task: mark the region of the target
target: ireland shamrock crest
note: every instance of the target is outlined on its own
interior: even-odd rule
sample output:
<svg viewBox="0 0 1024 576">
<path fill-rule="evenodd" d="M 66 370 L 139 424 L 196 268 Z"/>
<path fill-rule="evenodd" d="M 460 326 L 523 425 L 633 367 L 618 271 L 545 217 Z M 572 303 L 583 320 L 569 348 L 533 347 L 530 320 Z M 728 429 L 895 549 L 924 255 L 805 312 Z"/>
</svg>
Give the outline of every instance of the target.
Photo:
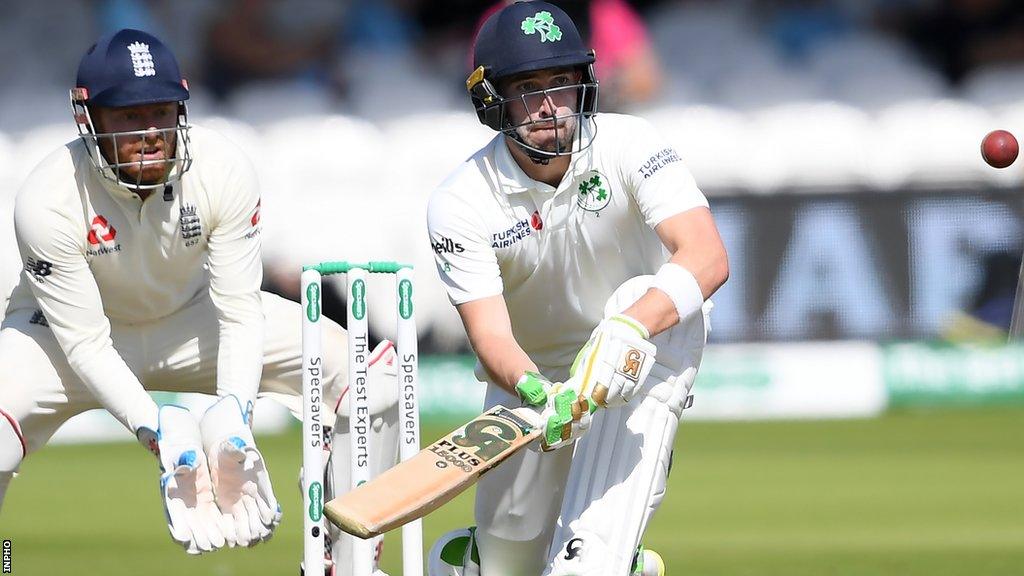
<svg viewBox="0 0 1024 576">
<path fill-rule="evenodd" d="M 541 11 L 530 17 L 525 18 L 521 24 L 521 28 L 526 35 L 531 35 L 538 32 L 542 42 L 550 41 L 555 42 L 560 40 L 563 35 L 559 26 L 555 24 L 551 13 L 547 11 Z"/>
<path fill-rule="evenodd" d="M 610 201 L 610 188 L 607 183 L 607 179 L 599 173 L 595 171 L 591 171 L 579 182 L 577 200 L 578 205 L 585 210 L 594 212 L 598 212 L 608 205 Z"/>
</svg>

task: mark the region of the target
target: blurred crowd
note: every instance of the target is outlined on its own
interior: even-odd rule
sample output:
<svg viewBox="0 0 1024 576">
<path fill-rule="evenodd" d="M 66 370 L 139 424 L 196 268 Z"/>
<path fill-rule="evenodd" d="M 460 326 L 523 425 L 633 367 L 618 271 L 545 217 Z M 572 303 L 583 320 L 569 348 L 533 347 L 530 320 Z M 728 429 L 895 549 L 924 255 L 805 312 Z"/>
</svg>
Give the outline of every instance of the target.
<svg viewBox="0 0 1024 576">
<path fill-rule="evenodd" d="M 182 30 L 182 8 L 176 0 L 100 0 L 96 2 L 100 31 L 136 26 L 173 36 L 183 31 L 192 37 L 185 43 L 199 47 L 184 66 L 217 100 L 225 100 L 235 90 L 266 81 L 291 81 L 327 90 L 343 102 L 354 85 L 365 79 L 363 60 L 391 67 L 397 61 L 417 70 L 424 70 L 456 87 L 469 68 L 468 47 L 476 29 L 488 13 L 500 7 L 501 1 L 459 0 L 388 0 L 376 2 L 343 2 L 324 0 L 225 0 L 209 3 L 200 11 L 188 11 L 188 30 Z M 601 54 L 600 73 L 609 88 L 610 103 L 644 101 L 652 97 L 657 86 L 657 66 L 639 9 L 657 4 L 653 1 L 632 5 L 625 0 L 570 0 L 562 3 Z"/>
<path fill-rule="evenodd" d="M 126 26 L 150 30 L 173 46 L 201 100 L 213 107 L 230 104 L 235 116 L 258 116 L 259 95 L 285 90 L 295 105 L 315 113 L 326 109 L 373 118 L 401 113 L 401 108 L 442 109 L 462 102 L 460 88 L 470 65 L 469 50 L 476 27 L 502 0 L 379 0 L 372 2 L 328 0 L 55 0 L 6 4 L 0 24 L 0 48 L 19 56 L 0 63 L 8 86 L 0 94 L 7 101 L 41 87 L 67 86 L 82 49 L 98 34 Z M 755 98 L 812 99 L 834 80 L 824 73 L 809 83 L 807 71 L 832 65 L 845 78 L 847 60 L 862 60 L 862 65 L 900 78 L 893 94 L 952 91 L 982 69 L 1015 65 L 1024 59 L 1024 3 L 1015 0 L 566 0 L 559 3 L 573 16 L 599 55 L 597 72 L 602 83 L 602 108 L 612 111 L 652 103 L 724 99 L 728 105 Z M 822 56 L 836 52 L 831 46 L 852 44 L 835 63 Z M 730 71 L 748 66 L 738 80 Z"/>
<path fill-rule="evenodd" d="M 670 137 L 709 193 L 767 195 L 782 191 L 906 190 L 914 188 L 972 186 L 1020 187 L 1024 179 L 1017 170 L 993 171 L 977 155 L 979 136 L 996 126 L 1024 132 L 1024 0 L 554 0 L 571 14 L 597 53 L 603 111 L 640 111 Z M 75 135 L 66 96 L 83 50 L 101 34 L 127 26 L 151 31 L 174 48 L 193 92 L 189 109 L 196 121 L 223 131 L 258 161 L 265 201 L 284 223 L 297 219 L 304 202 L 314 202 L 325 213 L 373 214 L 384 206 L 411 221 L 421 222 L 419 202 L 453 165 L 492 136 L 470 113 L 464 90 L 474 31 L 502 0 L 51 0 L 4 3 L 0 26 L 0 168 L 0 211 L 9 215 L 14 193 L 29 168 L 46 152 Z M 1009 322 L 1019 258 L 1020 220 L 1007 211 L 1003 228 L 988 225 L 985 247 L 953 252 L 964 259 L 948 263 L 957 285 L 927 312 L 938 314 L 955 305 L 964 314 L 905 330 L 910 335 L 943 333 L 950 340 L 1003 334 Z M 295 298 L 298 265 L 287 257 L 320 258 L 371 256 L 341 242 L 334 221 L 307 224 L 318 234 L 292 234 L 283 223 L 264 234 L 267 288 Z M 465 345 L 458 319 L 445 304 L 423 318 L 422 328 L 447 350 Z M 393 230 L 388 254 L 415 254 L 427 268 L 433 255 L 405 230 Z M 749 205 L 717 213 L 728 240 L 746 229 Z M 721 295 L 769 294 L 770 285 L 748 284 L 738 271 Z M 717 330 L 718 337 L 739 338 L 759 321 L 743 317 Z M 345 223 L 346 237 L 364 237 L 378 220 L 354 217 Z M 1004 211 L 986 198 L 968 204 L 988 221 Z M 340 294 L 325 294 L 325 314 L 344 322 Z M 0 252 L 0 288 L 9 289 L 4 270 L 17 274 L 16 257 Z M 330 166 L 312 161 L 308 146 L 337 154 Z M 15 251 L 10 222 L 0 222 L 0 243 Z M 403 166 L 381 182 L 382 166 Z M 957 235 L 958 218 L 942 223 Z M 440 292 L 427 301 L 444 303 Z"/>
</svg>

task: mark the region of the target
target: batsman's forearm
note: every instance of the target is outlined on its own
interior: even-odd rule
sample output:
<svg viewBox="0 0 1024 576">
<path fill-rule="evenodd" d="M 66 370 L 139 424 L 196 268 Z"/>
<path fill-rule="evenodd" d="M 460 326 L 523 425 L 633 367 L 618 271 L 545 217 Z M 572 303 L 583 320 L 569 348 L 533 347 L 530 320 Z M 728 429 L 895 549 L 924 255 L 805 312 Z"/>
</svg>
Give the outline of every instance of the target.
<svg viewBox="0 0 1024 576">
<path fill-rule="evenodd" d="M 705 299 L 710 298 L 727 280 L 729 276 L 729 268 L 728 257 L 723 245 L 719 241 L 700 251 L 681 250 L 674 254 L 669 261 L 681 266 L 691 272 L 701 288 L 702 294 Z"/>
<path fill-rule="evenodd" d="M 536 365 L 514 339 L 510 337 L 499 337 L 491 335 L 471 339 L 471 344 L 482 365 L 490 377 L 491 381 L 512 394 L 517 396 L 516 383 L 525 371 L 539 371 Z"/>
<path fill-rule="evenodd" d="M 622 313 L 642 323 L 648 330 L 652 337 L 676 325 L 680 321 L 675 305 L 666 293 L 652 287 L 638 300 Z"/>
</svg>

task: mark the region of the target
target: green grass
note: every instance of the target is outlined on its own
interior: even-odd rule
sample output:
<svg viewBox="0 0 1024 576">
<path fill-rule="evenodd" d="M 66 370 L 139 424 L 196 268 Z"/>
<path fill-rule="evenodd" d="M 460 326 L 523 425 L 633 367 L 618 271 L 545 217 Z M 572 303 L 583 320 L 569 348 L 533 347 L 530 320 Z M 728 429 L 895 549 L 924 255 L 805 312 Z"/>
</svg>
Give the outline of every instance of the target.
<svg viewBox="0 0 1024 576">
<path fill-rule="evenodd" d="M 1024 573 L 1024 407 L 957 411 L 903 412 L 865 421 L 749 423 L 685 423 L 680 430 L 668 495 L 646 536 L 646 543 L 664 554 L 670 574 L 682 576 L 1012 575 Z M 299 458 L 298 433 L 261 438 L 286 515 L 273 541 L 252 549 L 222 551 L 197 558 L 188 557 L 168 538 L 158 499 L 156 463 L 134 444 L 50 447 L 29 459 L 11 489 L 0 520 L 0 535 L 13 541 L 13 574 L 182 575 L 242 576 L 296 574 L 300 553 L 300 504 L 296 483 Z M 427 544 L 444 531 L 471 522 L 471 499 L 465 495 L 426 519 Z M 397 538 L 385 548 L 385 569 L 394 576 L 400 574 Z M 425 429 L 424 438 L 435 438 L 451 426 Z"/>
</svg>

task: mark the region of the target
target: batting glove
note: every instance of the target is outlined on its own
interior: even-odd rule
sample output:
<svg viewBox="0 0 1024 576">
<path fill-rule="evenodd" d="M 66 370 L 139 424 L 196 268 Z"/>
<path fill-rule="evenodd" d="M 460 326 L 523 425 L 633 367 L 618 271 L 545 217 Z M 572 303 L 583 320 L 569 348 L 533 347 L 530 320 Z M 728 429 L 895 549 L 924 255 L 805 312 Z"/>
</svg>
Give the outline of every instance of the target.
<svg viewBox="0 0 1024 576">
<path fill-rule="evenodd" d="M 593 331 L 590 339 L 579 352 L 570 371 L 571 377 L 579 379 L 581 392 L 602 407 L 620 406 L 628 402 L 641 389 L 655 362 L 657 347 L 648 340 L 649 332 L 643 324 L 624 314 L 615 314 L 603 320 Z"/>
<path fill-rule="evenodd" d="M 226 520 L 225 539 L 229 546 L 250 546 L 269 539 L 281 519 L 282 512 L 273 491 L 268 471 L 261 453 L 257 448 L 250 428 L 251 404 L 243 411 L 238 399 L 231 394 L 222 398 L 206 411 L 200 424 L 203 442 L 208 460 L 218 507 Z"/>
<path fill-rule="evenodd" d="M 542 451 L 551 451 L 570 445 L 589 429 L 593 412 L 597 409 L 597 405 L 579 393 L 579 381 L 571 379 L 565 383 L 552 383 L 541 375 L 534 372 L 526 372 L 518 381 L 516 387 L 517 392 L 524 405 L 533 407 L 538 411 L 540 424 L 545 428 L 540 445 Z"/>
<path fill-rule="evenodd" d="M 158 457 L 161 467 L 160 485 L 168 527 L 173 540 L 182 545 L 190 555 L 213 551 L 226 543 L 222 531 L 222 518 L 215 502 L 214 490 L 206 457 L 204 453 L 199 425 L 189 410 L 181 406 L 165 405 L 159 409 L 158 429 L 140 428 L 137 432 L 138 440 Z"/>
</svg>

